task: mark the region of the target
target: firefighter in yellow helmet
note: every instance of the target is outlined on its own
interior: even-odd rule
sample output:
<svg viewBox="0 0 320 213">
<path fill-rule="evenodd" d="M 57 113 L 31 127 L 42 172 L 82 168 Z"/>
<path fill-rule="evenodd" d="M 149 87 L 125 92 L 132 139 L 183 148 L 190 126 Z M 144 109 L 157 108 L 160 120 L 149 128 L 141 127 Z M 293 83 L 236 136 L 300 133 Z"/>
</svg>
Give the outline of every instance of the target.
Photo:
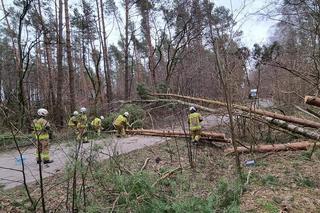
<svg viewBox="0 0 320 213">
<path fill-rule="evenodd" d="M 41 109 L 38 109 L 37 113 L 39 117 L 38 119 L 34 119 L 32 123 L 33 133 L 33 135 L 36 140 L 37 145 L 36 154 L 35 152 L 37 163 L 41 163 L 43 161 L 44 164 L 52 163 L 53 161 L 54 160 L 50 160 L 49 149 L 49 140 L 51 132 L 50 129 L 50 124 L 45 118 L 48 114 L 47 110 L 43 108 L 39 108 Z"/>
<path fill-rule="evenodd" d="M 77 128 L 76 126 L 77 132 L 77 141 L 85 143 L 87 143 L 89 142 L 87 136 L 86 137 L 87 131 L 87 117 L 86 113 L 87 109 L 84 107 L 83 106 L 80 110 L 80 113 L 77 118 Z"/>
<path fill-rule="evenodd" d="M 127 127 L 131 127 L 129 123 L 128 122 L 129 113 L 127 112 L 126 111 L 123 115 L 119 115 L 116 119 L 113 124 L 114 126 L 117 131 L 117 137 L 122 137 L 126 136 L 126 131 L 125 131 Z"/>
<path fill-rule="evenodd" d="M 104 120 L 104 116 L 102 116 L 98 117 L 94 118 L 94 119 L 91 123 L 91 125 L 94 129 L 98 136 L 100 136 L 102 127 L 102 120 Z"/>
<path fill-rule="evenodd" d="M 197 144 L 199 141 L 201 137 L 201 128 L 202 128 L 200 123 L 201 123 L 203 119 L 202 118 L 200 113 L 197 113 L 197 111 L 195 107 L 190 107 L 189 112 L 190 110 L 190 114 L 188 116 L 188 121 L 191 137 L 191 139 L 192 143 Z"/>
</svg>

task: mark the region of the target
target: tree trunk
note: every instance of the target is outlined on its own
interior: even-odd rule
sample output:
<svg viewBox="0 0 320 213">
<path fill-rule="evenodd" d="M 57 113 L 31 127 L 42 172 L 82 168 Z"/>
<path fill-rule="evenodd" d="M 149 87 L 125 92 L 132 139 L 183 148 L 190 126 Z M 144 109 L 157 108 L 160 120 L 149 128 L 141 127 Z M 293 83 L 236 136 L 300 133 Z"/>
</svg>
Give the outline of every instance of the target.
<svg viewBox="0 0 320 213">
<path fill-rule="evenodd" d="M 263 116 L 270 117 L 281 120 L 301 125 L 307 127 L 316 128 L 320 128 L 320 123 L 318 122 L 313 121 L 295 117 L 291 116 L 288 116 L 276 113 L 258 109 L 251 109 L 247 107 L 239 105 L 234 104 L 233 107 L 234 108 L 245 112 L 252 113 Z M 214 107 L 211 105 L 217 106 L 217 105 L 226 107 L 227 105 L 226 103 L 218 101 L 192 97 L 188 96 L 184 96 L 175 94 L 161 94 L 155 93 L 154 96 L 158 96 L 176 98 L 176 99 L 191 103 L 199 103 L 199 105 L 206 106 L 210 108 Z"/>
<path fill-rule="evenodd" d="M 125 57 L 125 76 L 124 80 L 125 100 L 128 100 L 130 95 L 129 92 L 129 0 L 125 0 L 125 51 L 124 55 L 125 53 L 124 59 Z"/>
<path fill-rule="evenodd" d="M 320 139 L 320 135 L 319 133 L 310 131 L 301 127 L 299 127 L 281 120 L 275 119 L 268 117 L 264 117 L 265 120 L 269 122 L 269 123 L 277 126 L 284 129 L 288 130 L 292 132 L 303 136 L 311 139 L 318 140 Z"/>
<path fill-rule="evenodd" d="M 283 144 L 263 145 L 259 145 L 253 148 L 255 149 L 252 150 L 248 149 L 242 146 L 241 147 L 237 147 L 238 152 L 241 153 L 257 152 L 262 153 L 270 152 L 285 151 L 308 150 L 307 149 L 314 145 L 314 143 L 310 143 L 310 142 L 305 141 L 303 142 L 289 143 Z M 223 151 L 227 154 L 232 154 L 234 151 L 234 149 L 232 148 L 228 148 Z M 317 144 L 318 147 L 320 144 Z"/>
<path fill-rule="evenodd" d="M 320 98 L 313 96 L 305 96 L 304 101 L 306 104 L 315 106 L 320 107 Z"/>
<path fill-rule="evenodd" d="M 39 14 L 41 18 L 41 24 L 43 29 L 43 36 L 45 51 L 45 59 L 47 63 L 48 75 L 46 79 L 48 83 L 48 106 L 49 106 L 48 110 L 52 113 L 55 105 L 55 101 L 54 90 L 52 75 L 52 56 L 50 44 L 50 39 L 48 35 L 48 30 L 43 21 L 44 20 L 42 15 L 41 2 L 42 1 L 38 0 L 38 6 Z"/>
<path fill-rule="evenodd" d="M 75 74 L 72 58 L 72 53 L 71 40 L 70 36 L 71 36 L 69 16 L 68 0 L 64 0 L 65 14 L 66 33 L 66 41 L 67 57 L 69 72 L 69 83 L 70 101 L 70 112 L 72 112 L 74 111 L 76 107 L 75 100 L 74 78 Z"/>
<path fill-rule="evenodd" d="M 63 55 L 62 56 L 63 52 L 62 44 L 63 46 L 62 38 L 63 40 L 62 34 L 63 36 L 62 15 L 63 9 L 62 4 L 62 0 L 58 0 L 59 2 L 58 28 L 57 37 L 57 69 L 58 73 L 57 86 L 57 101 L 55 111 L 56 121 L 59 127 L 63 127 L 63 107 L 62 109 L 63 104 L 62 91 L 64 74 L 62 65 Z"/>
<path fill-rule="evenodd" d="M 156 66 L 154 54 L 154 48 L 152 44 L 151 34 L 150 27 L 150 14 L 149 3 L 147 0 L 143 3 L 148 5 L 144 5 L 144 11 L 143 9 L 142 14 L 144 21 L 144 25 L 145 35 L 148 47 L 148 64 L 149 70 L 151 74 L 151 78 L 152 86 L 153 91 L 155 92 L 156 86 Z"/>
<path fill-rule="evenodd" d="M 100 11 L 101 15 L 102 27 L 103 38 L 101 42 L 102 42 L 103 52 L 104 72 L 105 76 L 106 88 L 106 96 L 107 102 L 109 105 L 112 101 L 113 97 L 112 91 L 111 74 L 111 70 L 108 57 L 108 50 L 107 45 L 106 30 L 104 16 L 104 5 L 102 0 L 100 0 Z M 99 13 L 99 8 L 96 9 Z M 96 2 L 98 8 L 98 1 L 97 2 Z M 99 23 L 99 29 L 100 27 L 100 21 Z"/>
<path fill-rule="evenodd" d="M 180 137 L 178 138 L 190 137 L 190 135 L 189 134 L 185 134 L 185 132 L 181 131 L 162 130 L 158 130 L 148 129 L 150 130 L 142 129 L 138 129 L 134 130 L 127 130 L 128 135 L 129 134 L 138 135 L 155 136 L 164 137 Z M 201 132 L 201 139 L 205 140 L 221 142 L 228 143 L 230 143 L 230 140 L 225 137 L 225 134 L 221 133 L 209 132 Z"/>
</svg>

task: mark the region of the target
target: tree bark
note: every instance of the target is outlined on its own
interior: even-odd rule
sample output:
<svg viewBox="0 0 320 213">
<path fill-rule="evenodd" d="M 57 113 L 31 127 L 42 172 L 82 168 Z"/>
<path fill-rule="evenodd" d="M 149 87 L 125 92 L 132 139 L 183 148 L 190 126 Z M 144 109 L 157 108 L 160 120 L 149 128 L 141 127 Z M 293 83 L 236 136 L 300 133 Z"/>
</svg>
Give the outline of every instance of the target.
<svg viewBox="0 0 320 213">
<path fill-rule="evenodd" d="M 283 144 L 263 145 L 259 145 L 253 148 L 255 149 L 251 150 L 241 146 L 242 147 L 237 147 L 238 152 L 241 153 L 257 152 L 260 153 L 270 152 L 285 151 L 308 150 L 307 149 L 314 145 L 314 143 L 306 142 L 308 141 L 302 141 L 304 142 L 289 143 Z M 228 148 L 223 151 L 227 154 L 232 154 L 234 151 L 234 149 L 232 148 Z M 317 144 L 318 147 L 320 144 Z"/>
<path fill-rule="evenodd" d="M 75 72 L 72 59 L 72 52 L 71 39 L 70 22 L 69 15 L 68 0 L 64 0 L 65 14 L 66 35 L 66 43 L 67 55 L 67 59 L 69 71 L 69 82 L 70 102 L 70 112 L 72 112 L 74 111 L 76 107 L 75 98 L 75 93 L 74 84 Z"/>
<path fill-rule="evenodd" d="M 320 107 L 320 98 L 315 96 L 305 96 L 304 101 L 306 104 L 314 106 Z"/>
<path fill-rule="evenodd" d="M 42 1 L 38 0 L 38 6 L 39 14 L 41 18 L 41 23 L 43 30 L 43 36 L 45 51 L 45 59 L 47 63 L 48 75 L 47 79 L 49 88 L 48 89 L 48 101 L 49 111 L 52 112 L 55 105 L 55 101 L 54 90 L 52 75 L 52 56 L 50 44 L 50 39 L 48 34 L 49 32 L 43 20 L 44 20 L 42 15 L 41 2 Z"/>
<path fill-rule="evenodd" d="M 149 71 L 151 74 L 151 80 L 153 92 L 155 92 L 156 86 L 156 64 L 154 54 L 155 50 L 152 44 L 151 34 L 150 25 L 150 4 L 148 0 L 143 0 L 141 3 L 141 14 L 143 19 L 143 23 L 142 27 L 144 28 L 146 41 L 147 41 L 148 51 L 148 65 Z"/>
<path fill-rule="evenodd" d="M 129 0 L 125 0 L 125 48 L 125 56 L 124 54 L 125 62 L 125 76 L 124 80 L 125 100 L 128 100 L 130 95 L 129 92 Z"/>
<path fill-rule="evenodd" d="M 58 126 L 62 127 L 63 125 L 63 107 L 62 109 L 63 104 L 62 91 L 64 74 L 62 64 L 63 56 L 62 39 L 63 39 L 62 35 L 63 31 L 62 22 L 62 13 L 63 11 L 62 0 L 58 0 L 59 2 L 58 22 L 57 42 L 57 69 L 58 73 L 57 84 L 57 99 L 55 111 L 56 121 L 58 125 Z"/>
<path fill-rule="evenodd" d="M 104 5 L 102 0 L 100 0 L 100 9 L 102 25 L 102 30 L 103 36 L 102 40 L 103 54 L 104 70 L 106 86 L 106 96 L 107 102 L 109 105 L 113 98 L 112 90 L 111 75 L 111 70 L 108 57 L 107 41 L 106 34 L 106 30 L 104 16 Z M 97 8 L 98 6 L 98 0 L 97 3 Z M 97 10 L 99 11 L 98 7 Z M 98 14 L 99 16 L 99 13 Z"/>
<path fill-rule="evenodd" d="M 288 130 L 292 132 L 303 136 L 311 139 L 318 140 L 320 139 L 320 134 L 319 134 L 316 132 L 310 131 L 301 127 L 299 127 L 281 120 L 275 119 L 268 117 L 264 117 L 265 120 L 269 122 L 269 123 L 277 126 L 284 129 Z"/>
<path fill-rule="evenodd" d="M 125 131 L 129 134 L 136 135 L 155 136 L 162 137 L 174 137 L 181 138 L 190 137 L 190 135 L 189 134 L 185 134 L 185 132 L 181 131 L 162 130 L 144 129 L 136 129 L 134 130 L 127 130 Z M 231 142 L 229 138 L 228 140 L 223 133 L 209 132 L 208 132 L 205 131 L 201 132 L 201 139 L 209 141 L 214 141 L 224 143 L 229 143 Z"/>
</svg>

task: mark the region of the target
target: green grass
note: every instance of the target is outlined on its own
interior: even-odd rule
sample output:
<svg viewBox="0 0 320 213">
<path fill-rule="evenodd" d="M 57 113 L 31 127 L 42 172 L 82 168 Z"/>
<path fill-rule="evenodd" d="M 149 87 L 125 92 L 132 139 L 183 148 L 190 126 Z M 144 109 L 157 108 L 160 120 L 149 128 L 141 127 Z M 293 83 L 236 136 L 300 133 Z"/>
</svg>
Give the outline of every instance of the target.
<svg viewBox="0 0 320 213">
<path fill-rule="evenodd" d="M 315 182 L 308 177 L 305 177 L 299 174 L 299 176 L 298 174 L 295 178 L 295 180 L 298 186 L 306 187 L 311 188 L 317 187 L 316 186 Z"/>
<path fill-rule="evenodd" d="M 279 208 L 274 202 L 270 201 L 269 201 L 258 199 L 257 201 L 258 203 L 266 212 L 271 213 L 279 213 L 280 209 Z"/>
<path fill-rule="evenodd" d="M 261 180 L 262 184 L 268 186 L 274 186 L 279 184 L 279 182 L 278 178 L 272 175 L 268 175 L 261 178 Z"/>
</svg>

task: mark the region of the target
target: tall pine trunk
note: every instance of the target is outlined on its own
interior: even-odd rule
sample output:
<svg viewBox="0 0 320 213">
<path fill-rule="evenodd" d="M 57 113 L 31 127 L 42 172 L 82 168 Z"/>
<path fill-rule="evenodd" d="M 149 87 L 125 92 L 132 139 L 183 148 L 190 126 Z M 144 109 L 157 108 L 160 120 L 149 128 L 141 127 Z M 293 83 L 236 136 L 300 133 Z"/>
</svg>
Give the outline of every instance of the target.
<svg viewBox="0 0 320 213">
<path fill-rule="evenodd" d="M 103 55 L 104 69 L 106 88 L 106 93 L 107 103 L 109 103 L 112 101 L 113 97 L 112 91 L 111 76 L 111 70 L 108 57 L 107 41 L 106 34 L 106 30 L 104 16 L 104 5 L 102 0 L 100 0 L 100 9 L 102 25 L 102 30 L 103 36 L 102 41 Z M 97 8 L 98 6 L 98 2 L 96 2 L 97 4 Z M 96 9 L 99 11 L 99 8 Z M 99 27 L 100 29 L 100 25 L 99 23 Z"/>
<path fill-rule="evenodd" d="M 71 33 L 70 29 L 69 12 L 68 4 L 68 0 L 64 0 L 65 12 L 65 16 L 66 34 L 66 40 L 67 58 L 69 74 L 69 83 L 70 101 L 70 112 L 73 112 L 75 109 L 76 108 L 75 104 L 75 100 L 74 81 L 75 71 L 73 66 L 72 55 L 71 39 L 70 37 Z"/>
<path fill-rule="evenodd" d="M 129 0 L 125 0 L 125 78 L 124 80 L 125 100 L 128 100 L 130 95 L 129 92 Z"/>
<path fill-rule="evenodd" d="M 62 20 L 63 19 L 62 14 L 63 11 L 62 0 L 58 0 L 59 2 L 58 22 L 57 43 L 57 69 L 58 73 L 57 84 L 57 99 L 55 111 L 56 121 L 59 127 L 63 127 L 63 107 L 62 109 L 63 103 L 62 91 L 63 85 L 63 80 L 64 76 L 62 64 L 63 56 L 63 51 L 62 44 L 63 46 L 62 37 L 63 30 L 62 23 L 63 25 Z"/>
</svg>

